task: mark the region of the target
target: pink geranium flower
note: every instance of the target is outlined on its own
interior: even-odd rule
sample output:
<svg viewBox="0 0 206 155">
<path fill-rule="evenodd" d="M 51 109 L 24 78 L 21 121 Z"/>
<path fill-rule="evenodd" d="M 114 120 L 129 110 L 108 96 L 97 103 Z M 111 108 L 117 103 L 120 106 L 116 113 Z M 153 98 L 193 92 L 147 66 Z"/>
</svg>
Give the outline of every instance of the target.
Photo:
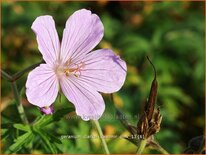
<svg viewBox="0 0 206 155">
<path fill-rule="evenodd" d="M 108 93 L 112 93 L 118 91 L 122 86 L 125 80 L 127 67 L 125 62 L 111 50 L 107 49 L 101 49 L 90 52 L 102 39 L 104 31 L 103 25 L 100 19 L 96 14 L 92 14 L 89 10 L 84 9 L 74 12 L 68 19 L 63 34 L 62 42 L 60 43 L 53 18 L 49 15 L 37 17 L 33 23 L 31 28 L 35 32 L 39 50 L 43 56 L 45 63 L 36 68 L 29 73 L 26 84 L 26 94 L 29 102 L 43 109 L 42 111 L 46 111 L 47 108 L 50 107 L 57 97 L 59 89 L 60 89 L 70 102 L 74 104 L 77 114 L 84 120 L 94 119 L 99 119 L 105 110 L 105 105 L 102 97 L 99 92 Z"/>
</svg>

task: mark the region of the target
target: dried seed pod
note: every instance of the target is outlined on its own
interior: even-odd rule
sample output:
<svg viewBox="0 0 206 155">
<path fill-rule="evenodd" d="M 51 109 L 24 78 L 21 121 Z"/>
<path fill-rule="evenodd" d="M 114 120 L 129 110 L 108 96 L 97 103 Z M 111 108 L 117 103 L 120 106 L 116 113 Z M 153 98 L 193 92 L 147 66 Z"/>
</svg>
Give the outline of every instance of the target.
<svg viewBox="0 0 206 155">
<path fill-rule="evenodd" d="M 144 112 L 141 116 L 140 120 L 138 121 L 137 128 L 137 134 L 139 135 L 143 135 L 144 138 L 148 137 L 147 136 L 147 132 L 149 125 L 146 112 Z"/>
<path fill-rule="evenodd" d="M 150 128 L 148 130 L 148 136 L 150 136 L 158 132 L 159 132 L 160 128 L 161 120 L 162 122 L 162 117 L 160 113 L 160 108 L 158 107 L 154 114 L 152 119 L 150 123 Z"/>
<path fill-rule="evenodd" d="M 156 111 L 154 115 L 154 119 L 155 123 L 159 126 L 160 129 L 160 125 L 162 120 L 162 115 L 160 113 L 160 108 L 158 106 L 157 111 L 157 113 Z"/>
<path fill-rule="evenodd" d="M 133 135 L 137 134 L 137 131 L 135 126 L 129 125 L 128 124 L 128 129 Z"/>
<path fill-rule="evenodd" d="M 149 61 L 153 68 L 154 72 L 154 79 L 153 79 L 150 91 L 149 97 L 147 102 L 145 106 L 145 111 L 147 114 L 148 121 L 150 122 L 151 118 L 152 119 L 155 106 L 156 99 L 157 95 L 158 83 L 156 79 L 156 70 L 153 64 L 150 60 L 148 56 L 147 57 L 148 61 Z"/>
</svg>

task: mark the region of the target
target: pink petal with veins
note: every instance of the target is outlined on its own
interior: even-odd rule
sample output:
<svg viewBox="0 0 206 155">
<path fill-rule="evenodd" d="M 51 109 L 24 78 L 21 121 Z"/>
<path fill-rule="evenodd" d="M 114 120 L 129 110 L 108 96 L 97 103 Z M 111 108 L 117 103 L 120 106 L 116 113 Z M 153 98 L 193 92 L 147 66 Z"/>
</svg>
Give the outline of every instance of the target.
<svg viewBox="0 0 206 155">
<path fill-rule="evenodd" d="M 81 61 L 83 62 L 85 67 L 83 68 L 81 72 L 81 76 L 76 80 L 78 80 L 91 86 L 97 91 L 99 91 L 105 93 L 112 93 L 116 92 L 123 86 L 126 76 L 127 69 L 126 64 L 123 60 L 121 60 L 119 56 L 115 54 L 112 50 L 106 49 L 101 49 L 92 52 L 86 55 L 84 59 Z"/>
<path fill-rule="evenodd" d="M 38 67 L 37 67 L 29 73 L 26 84 L 26 92 L 27 98 L 30 103 L 39 107 L 41 107 L 50 106 L 56 99 L 58 92 L 58 86 L 59 88 L 58 80 L 55 73 L 50 67 L 50 66 L 46 64 L 42 64 Z"/>
<path fill-rule="evenodd" d="M 83 57 L 95 47 L 101 40 L 103 36 L 104 30 L 104 28 L 102 23 L 100 19 L 96 14 L 92 14 L 91 11 L 85 9 L 81 9 L 72 14 L 68 19 L 66 23 L 66 26 L 63 33 L 63 37 L 61 47 L 61 56 L 62 62 L 65 62 L 70 59 L 75 60 L 76 60 Z"/>
<path fill-rule="evenodd" d="M 66 78 L 66 77 L 61 79 L 60 82 L 61 87 L 62 91 L 69 101 L 73 103 L 76 109 L 76 111 L 77 115 L 81 116 L 82 119 L 86 121 L 92 119 L 92 120 L 96 120 L 100 118 L 102 115 L 105 109 L 105 105 L 102 97 L 98 92 L 89 85 L 80 81 L 77 80 L 77 78 L 72 76 L 71 78 Z"/>
<path fill-rule="evenodd" d="M 45 16 L 41 16 L 37 17 L 35 21 L 33 23 L 31 29 L 35 32 L 38 44 L 39 51 L 41 52 L 46 63 L 50 64 L 54 64 L 57 59 L 58 61 L 59 56 L 60 46 L 60 44 L 57 32 L 55 27 L 55 23 L 52 17 L 53 16 L 46 15 Z"/>
</svg>

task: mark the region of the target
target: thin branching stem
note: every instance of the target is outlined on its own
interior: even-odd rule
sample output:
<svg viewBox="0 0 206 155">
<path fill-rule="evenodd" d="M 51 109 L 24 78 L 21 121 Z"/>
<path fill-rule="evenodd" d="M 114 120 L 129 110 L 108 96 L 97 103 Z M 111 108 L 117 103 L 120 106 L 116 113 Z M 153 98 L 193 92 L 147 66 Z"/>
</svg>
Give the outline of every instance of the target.
<svg viewBox="0 0 206 155">
<path fill-rule="evenodd" d="M 22 121 L 24 124 L 28 124 L 28 120 L 25 113 L 23 106 L 22 106 L 20 97 L 17 86 L 16 81 L 20 78 L 27 72 L 31 70 L 40 65 L 43 61 L 39 62 L 35 64 L 31 65 L 28 67 L 16 73 L 12 76 L 7 73 L 1 69 L 1 76 L 5 79 L 11 83 L 11 87 L 14 95 L 14 97 L 16 101 L 17 108 L 20 115 L 20 117 Z"/>
<path fill-rule="evenodd" d="M 19 79 L 21 77 L 27 72 L 35 68 L 41 64 L 42 62 L 43 61 L 39 62 L 28 67 L 16 73 L 12 76 L 12 80 L 15 81 Z"/>
<path fill-rule="evenodd" d="M 21 119 L 24 124 L 28 124 L 28 121 L 23 107 L 21 103 L 21 101 L 17 86 L 15 81 L 13 82 L 11 82 L 11 86 L 13 91 L 14 97 L 16 101 L 17 108 Z"/>
<path fill-rule="evenodd" d="M 159 149 L 160 152 L 164 154 L 169 154 L 164 148 L 160 146 Z"/>
<path fill-rule="evenodd" d="M 12 76 L 11 76 L 7 73 L 5 71 L 1 70 L 1 76 L 6 80 L 11 81 L 12 80 Z"/>
<path fill-rule="evenodd" d="M 39 62 L 29 66 L 22 70 L 18 72 L 13 75 L 12 76 L 5 72 L 6 71 L 1 70 L 1 76 L 5 79 L 10 82 L 12 82 L 16 81 L 20 78 L 27 72 L 35 68 L 40 65 L 43 61 Z"/>
<path fill-rule="evenodd" d="M 156 142 L 155 145 L 156 143 L 156 150 L 157 150 L 163 154 L 169 154 L 161 145 Z"/>
</svg>

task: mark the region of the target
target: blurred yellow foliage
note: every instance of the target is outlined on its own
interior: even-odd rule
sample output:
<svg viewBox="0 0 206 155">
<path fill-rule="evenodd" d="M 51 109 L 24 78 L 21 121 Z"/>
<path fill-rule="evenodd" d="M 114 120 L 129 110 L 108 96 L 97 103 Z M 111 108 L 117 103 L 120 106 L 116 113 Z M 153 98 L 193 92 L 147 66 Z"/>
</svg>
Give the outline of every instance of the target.
<svg viewBox="0 0 206 155">
<path fill-rule="evenodd" d="M 153 10 L 153 3 L 155 2 L 149 1 L 145 1 L 145 3 L 143 11 L 145 14 L 150 14 Z"/>
<path fill-rule="evenodd" d="M 14 5 L 13 8 L 14 12 L 19 15 L 23 13 L 24 11 L 23 7 L 19 5 Z"/>
<path fill-rule="evenodd" d="M 99 44 L 100 48 L 107 49 L 112 49 L 116 54 L 120 55 L 120 53 L 123 53 L 118 50 L 120 49 L 113 48 L 111 43 L 110 43 L 106 41 L 101 41 L 100 46 Z"/>
<path fill-rule="evenodd" d="M 127 76 L 127 80 L 126 84 L 129 85 L 139 85 L 137 84 L 141 83 L 141 79 L 138 75 L 138 71 L 136 67 L 134 66 L 128 65 L 127 68 L 128 72 Z"/>
<path fill-rule="evenodd" d="M 119 108 L 123 107 L 123 105 L 124 103 L 122 98 L 120 98 L 122 97 L 117 94 L 113 94 L 113 97 L 115 106 Z"/>
<path fill-rule="evenodd" d="M 141 14 L 134 14 L 133 16 L 132 14 L 130 21 L 131 19 L 131 24 L 136 26 L 140 25 L 143 21 L 144 18 L 143 17 Z"/>
<path fill-rule="evenodd" d="M 108 49 L 112 48 L 111 42 L 110 44 L 109 42 L 102 40 L 104 41 L 101 41 L 100 45 L 99 43 L 100 48 L 108 48 Z"/>
<path fill-rule="evenodd" d="M 99 149 L 101 146 L 101 140 L 98 138 L 91 138 L 91 141 L 94 146 L 95 144 L 95 148 Z M 98 133 L 96 129 L 95 128 L 91 130 L 91 135 L 95 137 L 98 137 Z"/>
<path fill-rule="evenodd" d="M 106 125 L 104 129 L 104 135 L 107 136 L 114 135 L 116 132 L 116 130 L 114 126 L 110 125 Z"/>
<path fill-rule="evenodd" d="M 106 0 L 101 0 L 96 2 L 101 6 L 104 6 L 110 1 Z"/>
<path fill-rule="evenodd" d="M 121 153 L 128 153 L 128 151 L 129 149 L 132 154 L 132 152 L 134 153 L 136 151 L 137 147 L 126 139 L 122 137 L 127 137 L 131 134 L 127 131 L 124 131 L 120 136 L 120 138 L 115 139 L 113 143 L 114 143 L 114 148 L 112 149 L 116 152 L 113 153 L 119 152 L 120 148 L 118 147 L 121 147 Z"/>
</svg>

